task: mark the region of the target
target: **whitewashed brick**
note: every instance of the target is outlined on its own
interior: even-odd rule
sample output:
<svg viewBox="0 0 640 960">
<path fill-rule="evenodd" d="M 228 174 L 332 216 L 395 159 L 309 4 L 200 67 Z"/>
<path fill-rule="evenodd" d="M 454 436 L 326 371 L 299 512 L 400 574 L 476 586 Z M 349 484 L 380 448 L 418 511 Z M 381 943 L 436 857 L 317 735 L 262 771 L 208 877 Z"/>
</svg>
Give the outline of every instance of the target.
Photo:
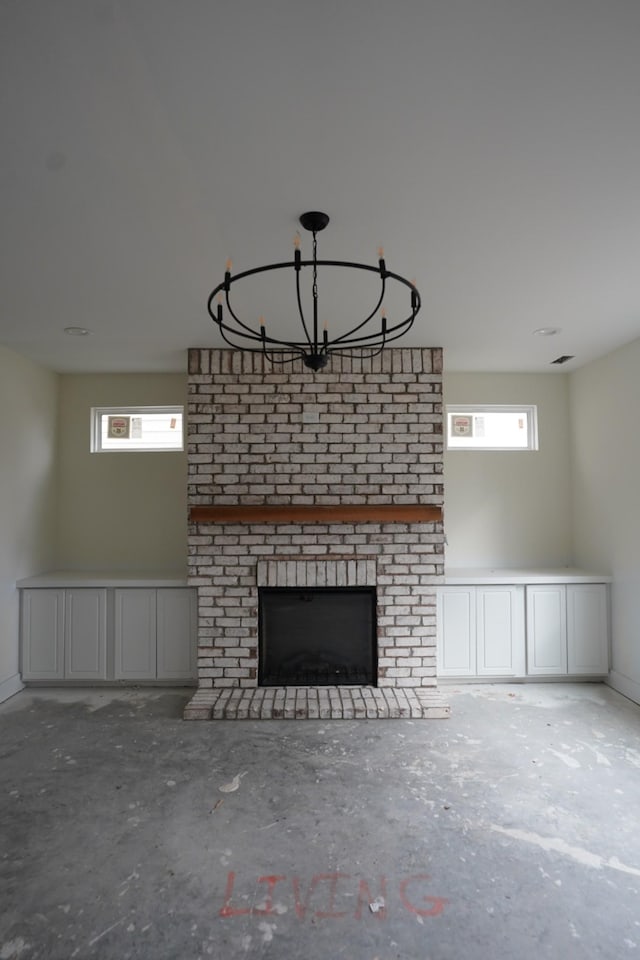
<svg viewBox="0 0 640 960">
<path fill-rule="evenodd" d="M 439 504 L 442 500 L 442 451 L 441 350 L 388 350 L 370 363 L 344 357 L 315 378 L 296 364 L 290 373 L 274 372 L 261 356 L 224 351 L 192 350 L 189 355 L 190 504 L 215 502 L 346 503 L 422 502 Z M 435 684 L 435 589 L 443 574 L 443 526 L 381 524 L 275 524 L 230 525 L 213 529 L 192 523 L 189 529 L 189 582 L 199 589 L 200 687 L 234 690 L 257 688 L 257 587 L 262 586 L 376 585 L 380 632 L 379 661 L 382 688 Z M 355 691 L 335 708 L 352 715 L 368 715 L 364 692 Z M 325 693 L 306 706 L 307 714 L 323 716 L 328 701 Z M 301 424 L 301 411 L 318 412 L 320 424 Z M 403 701 L 403 715 L 416 715 L 416 700 Z"/>
</svg>

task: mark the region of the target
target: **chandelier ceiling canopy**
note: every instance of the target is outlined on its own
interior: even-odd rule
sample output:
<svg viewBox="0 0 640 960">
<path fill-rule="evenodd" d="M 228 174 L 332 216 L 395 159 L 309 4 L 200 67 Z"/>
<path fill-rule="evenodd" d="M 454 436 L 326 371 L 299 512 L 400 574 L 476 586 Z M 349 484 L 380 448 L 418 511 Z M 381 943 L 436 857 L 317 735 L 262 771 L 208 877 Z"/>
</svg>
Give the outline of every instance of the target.
<svg viewBox="0 0 640 960">
<path fill-rule="evenodd" d="M 325 213 L 313 211 L 301 215 L 299 221 L 304 230 L 312 234 L 312 259 L 303 259 L 300 248 L 300 233 L 296 234 L 293 260 L 261 266 L 232 275 L 232 261 L 227 261 L 224 279 L 211 293 L 208 300 L 208 311 L 226 343 L 236 349 L 261 353 L 272 363 L 287 363 L 301 358 L 306 366 L 314 371 L 324 369 L 332 355 L 368 358 L 378 355 L 383 348 L 409 331 L 421 306 L 420 295 L 414 283 L 387 269 L 383 249 L 379 248 L 377 266 L 348 261 L 317 259 L 317 234 L 326 228 L 330 217 Z M 256 322 L 241 318 L 232 303 L 232 286 L 248 278 L 274 271 L 292 272 L 292 296 L 297 302 L 297 312 L 303 335 L 300 340 L 291 340 L 280 335 L 264 317 L 268 309 Z M 347 323 L 347 329 L 334 330 L 331 316 L 321 316 L 318 285 L 319 267 L 327 278 L 330 271 L 341 270 L 368 272 L 378 276 L 377 301 L 371 310 L 370 303 L 361 315 Z M 391 284 L 406 288 L 404 305 L 394 302 L 394 313 L 397 308 L 403 316 L 387 316 L 384 305 L 385 297 Z"/>
</svg>

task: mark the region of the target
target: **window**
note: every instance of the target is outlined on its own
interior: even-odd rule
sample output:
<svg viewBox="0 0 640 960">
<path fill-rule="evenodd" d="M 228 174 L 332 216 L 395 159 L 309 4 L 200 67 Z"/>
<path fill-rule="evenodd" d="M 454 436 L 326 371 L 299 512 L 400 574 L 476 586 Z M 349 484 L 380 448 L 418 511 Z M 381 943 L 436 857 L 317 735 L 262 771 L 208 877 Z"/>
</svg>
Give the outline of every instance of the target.
<svg viewBox="0 0 640 960">
<path fill-rule="evenodd" d="M 537 421 L 537 407 L 533 405 L 516 406 L 491 404 L 492 405 L 447 405 L 447 449 L 480 450 L 538 450 Z"/>
<path fill-rule="evenodd" d="M 97 407 L 91 409 L 91 452 L 138 451 L 181 451 L 183 447 L 183 406 L 144 406 L 142 407 Z"/>
</svg>

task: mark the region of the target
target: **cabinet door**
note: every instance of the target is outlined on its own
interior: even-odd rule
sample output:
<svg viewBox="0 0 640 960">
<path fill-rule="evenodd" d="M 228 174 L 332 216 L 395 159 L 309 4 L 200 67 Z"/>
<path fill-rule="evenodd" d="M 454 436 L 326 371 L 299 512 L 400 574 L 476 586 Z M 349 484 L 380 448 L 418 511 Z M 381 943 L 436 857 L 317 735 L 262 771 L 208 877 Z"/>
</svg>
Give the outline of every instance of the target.
<svg viewBox="0 0 640 960">
<path fill-rule="evenodd" d="M 124 588 L 115 590 L 115 678 L 129 680 L 156 679 L 156 590 L 147 588 Z"/>
<path fill-rule="evenodd" d="M 65 590 L 65 678 L 77 680 L 106 680 L 106 588 L 77 588 Z"/>
<path fill-rule="evenodd" d="M 567 673 L 566 606 L 566 589 L 564 585 L 527 585 L 526 592 L 527 666 L 528 675 L 563 675 Z"/>
<path fill-rule="evenodd" d="M 438 675 L 443 677 L 452 676 L 474 676 L 476 671 L 476 653 L 475 644 L 476 622 L 476 595 L 474 586 L 451 586 L 439 588 L 437 597 Z"/>
<path fill-rule="evenodd" d="M 64 678 L 64 591 L 60 589 L 28 589 L 22 591 L 22 615 L 21 626 L 22 648 L 22 680 L 55 680 Z"/>
<path fill-rule="evenodd" d="M 602 676 L 608 673 L 608 629 L 607 588 L 605 584 L 569 584 L 567 588 L 567 628 L 568 670 L 569 674 Z"/>
<path fill-rule="evenodd" d="M 159 588 L 157 592 L 157 678 L 162 679 L 194 679 L 196 675 L 196 636 L 195 632 L 196 604 L 195 590 L 180 588 Z"/>
<path fill-rule="evenodd" d="M 525 648 L 524 635 L 524 588 L 516 585 L 477 586 L 477 675 L 482 676 L 523 676 L 525 671 L 524 652 Z"/>
</svg>

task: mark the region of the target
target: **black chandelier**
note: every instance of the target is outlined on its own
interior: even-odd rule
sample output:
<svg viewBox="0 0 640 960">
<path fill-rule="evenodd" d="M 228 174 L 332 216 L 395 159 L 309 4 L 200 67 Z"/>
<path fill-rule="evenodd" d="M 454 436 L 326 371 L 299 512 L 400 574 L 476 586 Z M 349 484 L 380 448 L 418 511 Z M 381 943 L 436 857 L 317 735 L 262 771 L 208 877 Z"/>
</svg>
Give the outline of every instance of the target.
<svg viewBox="0 0 640 960">
<path fill-rule="evenodd" d="M 257 267 L 231 276 L 232 263 L 227 261 L 224 281 L 213 290 L 208 299 L 208 311 L 226 343 L 236 349 L 262 353 L 271 363 L 287 363 L 301 358 L 306 366 L 317 372 L 326 366 L 332 354 L 342 356 L 373 357 L 380 353 L 384 347 L 409 331 L 420 308 L 421 302 L 419 293 L 414 283 L 387 269 L 382 248 L 378 250 L 378 266 L 343 261 L 317 259 L 317 233 L 323 230 L 329 222 L 328 214 L 313 211 L 304 214 L 298 219 L 303 228 L 313 234 L 313 255 L 311 260 L 302 260 L 299 246 L 300 238 L 296 235 L 294 260 Z M 231 304 L 231 288 L 234 283 L 257 274 L 293 268 L 295 275 L 295 287 L 299 317 L 304 333 L 304 340 L 291 341 L 272 336 L 261 316 L 258 325 L 253 327 L 238 317 Z M 330 338 L 326 319 L 320 331 L 318 309 L 318 267 L 331 267 L 373 272 L 380 275 L 379 298 L 372 311 L 348 330 Z M 382 306 L 388 281 L 404 285 L 409 291 L 409 313 L 403 320 L 388 319 Z M 305 316 L 302 303 L 301 274 L 303 268 L 312 268 L 312 316 L 310 324 Z M 380 310 L 380 315 L 375 330 L 373 320 Z M 223 312 L 223 299 L 225 300 L 229 318 Z"/>
</svg>

